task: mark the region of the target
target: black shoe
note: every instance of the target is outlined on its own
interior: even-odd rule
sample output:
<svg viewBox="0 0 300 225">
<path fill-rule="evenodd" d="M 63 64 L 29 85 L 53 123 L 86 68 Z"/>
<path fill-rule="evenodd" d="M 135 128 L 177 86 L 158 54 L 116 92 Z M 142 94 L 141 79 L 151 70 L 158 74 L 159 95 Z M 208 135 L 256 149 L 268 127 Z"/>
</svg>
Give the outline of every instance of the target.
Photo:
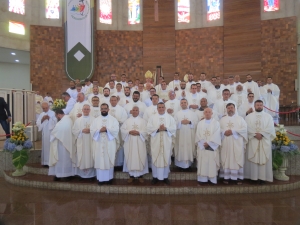
<svg viewBox="0 0 300 225">
<path fill-rule="evenodd" d="M 157 178 L 153 178 L 151 182 L 152 186 L 153 185 L 157 184 L 158 180 Z"/>
<path fill-rule="evenodd" d="M 150 174 L 152 172 L 152 168 L 148 168 Z"/>
<path fill-rule="evenodd" d="M 165 178 L 163 182 L 168 185 L 170 185 L 170 182 L 168 178 Z"/>
<path fill-rule="evenodd" d="M 107 180 L 106 184 L 111 185 L 112 185 L 112 183 L 113 179 L 112 179 L 108 181 Z"/>
<path fill-rule="evenodd" d="M 261 180 L 259 180 L 258 183 L 260 185 L 264 185 L 265 183 L 265 181 Z"/>
<path fill-rule="evenodd" d="M 60 181 L 60 178 L 59 178 L 55 176 L 54 175 L 53 181 Z"/>
<path fill-rule="evenodd" d="M 71 180 L 71 177 L 66 177 L 61 179 L 63 180 L 61 181 L 67 182 Z"/>
<path fill-rule="evenodd" d="M 105 184 L 105 182 L 100 182 L 99 180 L 98 185 L 101 186 Z"/>
</svg>

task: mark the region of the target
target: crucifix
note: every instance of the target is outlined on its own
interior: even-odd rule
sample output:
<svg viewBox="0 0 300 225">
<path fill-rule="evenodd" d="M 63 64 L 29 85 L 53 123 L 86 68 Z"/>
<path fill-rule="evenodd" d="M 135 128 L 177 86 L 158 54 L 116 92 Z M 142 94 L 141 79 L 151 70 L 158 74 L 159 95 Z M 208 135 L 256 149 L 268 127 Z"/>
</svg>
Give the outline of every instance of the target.
<svg viewBox="0 0 300 225">
<path fill-rule="evenodd" d="M 154 0 L 154 14 L 155 22 L 158 22 L 159 21 L 158 6 L 158 0 Z"/>
</svg>

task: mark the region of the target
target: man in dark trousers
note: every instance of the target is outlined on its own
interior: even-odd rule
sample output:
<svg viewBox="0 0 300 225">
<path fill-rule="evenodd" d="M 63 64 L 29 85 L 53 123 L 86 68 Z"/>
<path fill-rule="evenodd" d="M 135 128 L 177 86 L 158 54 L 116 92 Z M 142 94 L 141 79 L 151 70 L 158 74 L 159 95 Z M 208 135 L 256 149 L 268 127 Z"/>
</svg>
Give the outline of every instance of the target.
<svg viewBox="0 0 300 225">
<path fill-rule="evenodd" d="M 8 104 L 5 102 L 4 98 L 0 97 L 0 121 L 1 125 L 7 136 L 6 137 L 6 138 L 10 138 L 10 135 L 7 134 L 10 134 L 9 127 L 9 122 L 11 122 L 11 113 L 10 113 Z"/>
</svg>

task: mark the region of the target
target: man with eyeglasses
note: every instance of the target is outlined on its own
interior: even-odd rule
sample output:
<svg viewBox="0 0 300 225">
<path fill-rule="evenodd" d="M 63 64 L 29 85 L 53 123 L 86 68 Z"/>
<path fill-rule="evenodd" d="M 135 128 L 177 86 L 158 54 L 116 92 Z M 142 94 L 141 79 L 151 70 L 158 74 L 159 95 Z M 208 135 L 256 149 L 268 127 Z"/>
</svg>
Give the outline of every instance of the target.
<svg viewBox="0 0 300 225">
<path fill-rule="evenodd" d="M 239 115 L 243 117 L 244 118 L 248 115 L 254 112 L 255 111 L 254 102 L 254 94 L 252 93 L 248 93 L 248 97 L 247 98 L 248 100 L 246 101 L 240 106 L 238 111 Z"/>
</svg>

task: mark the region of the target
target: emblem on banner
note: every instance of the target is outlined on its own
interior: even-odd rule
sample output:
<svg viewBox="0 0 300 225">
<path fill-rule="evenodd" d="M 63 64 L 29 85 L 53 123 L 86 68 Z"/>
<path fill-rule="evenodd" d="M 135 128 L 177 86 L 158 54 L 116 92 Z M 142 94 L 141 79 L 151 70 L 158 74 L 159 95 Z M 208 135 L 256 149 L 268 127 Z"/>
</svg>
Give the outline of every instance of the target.
<svg viewBox="0 0 300 225">
<path fill-rule="evenodd" d="M 71 0 L 70 2 L 69 0 L 69 5 L 71 4 L 72 6 L 70 10 L 71 16 L 73 19 L 80 20 L 84 19 L 88 16 L 90 9 L 90 7 L 88 1 L 82 0 Z"/>
</svg>

